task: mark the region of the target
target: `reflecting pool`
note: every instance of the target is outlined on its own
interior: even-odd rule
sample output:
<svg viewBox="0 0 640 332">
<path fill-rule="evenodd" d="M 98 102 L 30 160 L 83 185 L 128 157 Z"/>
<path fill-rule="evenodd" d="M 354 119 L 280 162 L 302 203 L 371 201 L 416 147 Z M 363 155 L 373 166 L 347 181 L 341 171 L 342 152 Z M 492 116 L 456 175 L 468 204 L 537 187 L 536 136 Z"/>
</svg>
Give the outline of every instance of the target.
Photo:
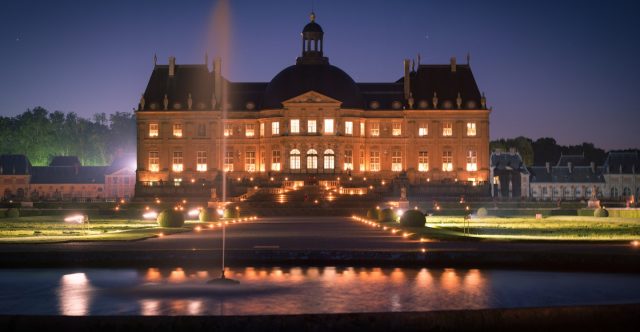
<svg viewBox="0 0 640 332">
<path fill-rule="evenodd" d="M 277 268 L 246 267 L 228 269 L 227 275 L 242 282 L 236 286 L 222 286 L 208 285 L 206 281 L 218 275 L 219 271 L 177 268 L 171 269 L 148 268 L 143 270 L 127 269 L 44 269 L 0 270 L 0 314 L 95 315 L 231 315 L 418 311 L 453 309 L 499 308 L 571 305 L 628 303 L 640 303 L 640 285 L 637 274 L 518 271 L 514 270 L 371 268 L 333 267 L 305 267 Z"/>
</svg>

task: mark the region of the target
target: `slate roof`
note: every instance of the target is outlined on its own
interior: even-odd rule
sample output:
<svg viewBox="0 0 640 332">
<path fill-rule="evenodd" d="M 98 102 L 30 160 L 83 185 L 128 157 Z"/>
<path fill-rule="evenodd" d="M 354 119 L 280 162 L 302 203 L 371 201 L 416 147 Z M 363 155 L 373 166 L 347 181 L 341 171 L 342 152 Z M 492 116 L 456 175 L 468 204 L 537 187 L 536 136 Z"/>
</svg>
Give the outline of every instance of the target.
<svg viewBox="0 0 640 332">
<path fill-rule="evenodd" d="M 636 173 L 640 172 L 640 159 L 637 152 L 609 152 L 606 159 L 604 163 L 604 168 L 606 173 L 613 174 L 629 174 Z"/>
<path fill-rule="evenodd" d="M 491 167 L 495 169 L 506 170 L 518 170 L 524 174 L 529 174 L 529 173 L 522 160 L 520 155 L 516 153 L 491 153 L 490 159 Z"/>
<path fill-rule="evenodd" d="M 456 70 L 454 73 L 449 65 L 430 64 L 432 65 L 419 65 L 418 70 L 411 75 L 411 90 L 416 106 L 421 101 L 425 101 L 430 109 L 440 109 L 447 108 L 446 105 L 450 103 L 452 109 L 457 108 L 456 100 L 459 92 L 462 100 L 462 109 L 479 109 L 481 106 L 481 94 L 469 65 L 456 65 Z M 437 107 L 434 107 L 433 101 L 434 91 L 437 95 L 438 101 Z M 397 82 L 402 82 L 404 78 L 400 78 Z"/>
<path fill-rule="evenodd" d="M 404 97 L 404 81 L 402 77 L 396 81 L 369 83 L 357 83 L 340 68 L 331 65 L 327 63 L 310 62 L 297 64 L 284 69 L 269 82 L 248 83 L 224 81 L 228 83 L 230 111 L 247 111 L 247 103 L 252 102 L 254 110 L 282 108 L 283 101 L 313 90 L 341 101 L 344 108 L 393 110 L 392 104 L 396 101 L 406 108 L 408 104 Z M 410 73 L 410 88 L 414 101 L 414 109 L 457 109 L 457 98 L 459 93 L 462 100 L 461 109 L 480 109 L 482 98 L 470 66 L 465 64 L 458 64 L 454 73 L 449 64 L 420 64 L 416 71 Z M 168 110 L 187 110 L 188 96 L 191 92 L 193 105 L 192 110 L 211 110 L 214 87 L 214 75 L 205 64 L 187 65 L 176 64 L 174 77 L 169 77 L 169 65 L 155 65 L 144 93 L 145 103 L 144 110 L 163 110 L 165 93 L 168 99 Z M 434 92 L 437 93 L 438 104 L 434 107 L 433 100 Z M 379 107 L 371 107 L 376 101 Z"/>
<path fill-rule="evenodd" d="M 531 175 L 530 182 L 533 183 L 604 183 L 604 178 L 602 174 L 602 167 L 596 167 L 595 174 L 590 166 L 573 166 L 571 172 L 567 166 L 558 166 L 550 167 L 550 173 L 545 166 L 534 166 L 529 168 Z"/>
<path fill-rule="evenodd" d="M 77 156 L 55 156 L 50 163 L 49 166 L 81 166 L 81 163 Z"/>
<path fill-rule="evenodd" d="M 573 167 L 574 166 L 590 166 L 590 162 L 586 159 L 584 155 L 561 155 L 556 166 L 568 166 L 568 163 L 571 162 Z"/>
<path fill-rule="evenodd" d="M 29 160 L 25 155 L 15 154 L 9 155 L 0 155 L 0 175 L 26 175 L 30 174 L 32 166 Z"/>
</svg>

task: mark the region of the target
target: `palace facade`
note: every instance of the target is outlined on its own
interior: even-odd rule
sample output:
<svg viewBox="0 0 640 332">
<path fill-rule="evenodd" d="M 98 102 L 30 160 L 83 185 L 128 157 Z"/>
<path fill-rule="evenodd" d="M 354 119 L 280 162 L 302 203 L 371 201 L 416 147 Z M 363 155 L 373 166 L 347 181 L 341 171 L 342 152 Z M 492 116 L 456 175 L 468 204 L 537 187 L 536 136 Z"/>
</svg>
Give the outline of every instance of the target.
<svg viewBox="0 0 640 332">
<path fill-rule="evenodd" d="M 171 56 L 167 65 L 156 64 L 137 110 L 137 179 L 139 188 L 169 184 L 177 186 L 189 183 L 213 183 L 223 172 L 233 178 L 306 178 L 336 178 L 336 174 L 375 179 L 394 179 L 400 175 L 413 184 L 437 182 L 484 183 L 489 177 L 489 114 L 484 95 L 480 93 L 469 64 L 457 64 L 454 57 L 447 65 L 425 65 L 404 60 L 404 72 L 397 81 L 374 83 L 358 83 L 338 67 L 331 65 L 323 50 L 323 31 L 313 15 L 302 31 L 301 52 L 295 64 L 281 71 L 269 82 L 250 83 L 232 82 L 221 75 L 221 60 L 213 60 L 213 70 L 209 70 L 208 64 L 181 65 Z"/>
</svg>

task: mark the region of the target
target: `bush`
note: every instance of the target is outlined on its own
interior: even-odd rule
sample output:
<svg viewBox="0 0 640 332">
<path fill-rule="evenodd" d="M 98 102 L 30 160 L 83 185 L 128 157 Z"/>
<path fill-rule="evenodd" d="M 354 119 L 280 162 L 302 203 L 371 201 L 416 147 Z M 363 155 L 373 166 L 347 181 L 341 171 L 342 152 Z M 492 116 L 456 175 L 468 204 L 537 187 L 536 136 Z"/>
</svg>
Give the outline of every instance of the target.
<svg viewBox="0 0 640 332">
<path fill-rule="evenodd" d="M 603 208 L 599 208 L 594 211 L 594 217 L 607 217 L 609 216 L 609 212 L 605 209 Z"/>
<path fill-rule="evenodd" d="M 210 222 L 215 221 L 219 218 L 217 218 L 218 215 L 216 209 L 205 208 L 201 210 L 199 214 L 199 221 L 202 222 Z"/>
<path fill-rule="evenodd" d="M 184 224 L 184 216 L 182 212 L 171 209 L 167 209 L 158 214 L 157 221 L 160 227 L 169 227 L 173 228 L 182 227 Z"/>
<path fill-rule="evenodd" d="M 640 209 L 611 209 L 613 210 L 608 210 L 609 214 L 610 217 L 629 218 L 640 218 Z"/>
<path fill-rule="evenodd" d="M 389 208 L 386 208 L 378 212 L 378 220 L 382 222 L 388 222 L 395 221 L 395 215 L 394 211 Z"/>
<path fill-rule="evenodd" d="M 425 215 L 421 212 L 417 210 L 409 210 L 405 212 L 404 212 L 400 219 L 400 224 L 404 226 L 413 227 L 424 227 L 425 225 L 426 220 L 425 219 Z"/>
<path fill-rule="evenodd" d="M 368 210 L 366 216 L 369 220 L 370 219 L 378 220 L 379 216 L 379 210 L 375 208 L 372 208 Z"/>
<path fill-rule="evenodd" d="M 20 213 L 19 209 L 15 208 L 9 208 L 9 209 L 5 211 L 5 217 L 8 218 L 16 218 L 20 217 Z"/>
<path fill-rule="evenodd" d="M 235 208 L 230 208 L 232 207 L 225 209 L 223 215 L 224 218 L 239 218 L 240 216 L 240 210 L 236 210 Z"/>
<path fill-rule="evenodd" d="M 482 207 L 477 210 L 476 215 L 479 217 L 486 217 L 488 216 L 488 212 L 486 208 Z"/>
</svg>

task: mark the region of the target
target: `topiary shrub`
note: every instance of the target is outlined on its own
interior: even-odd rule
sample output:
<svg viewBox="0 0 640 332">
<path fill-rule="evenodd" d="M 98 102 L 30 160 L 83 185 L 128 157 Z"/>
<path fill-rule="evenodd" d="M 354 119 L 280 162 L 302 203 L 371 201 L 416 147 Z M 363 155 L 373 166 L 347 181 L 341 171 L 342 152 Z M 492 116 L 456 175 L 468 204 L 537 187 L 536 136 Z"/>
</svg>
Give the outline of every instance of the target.
<svg viewBox="0 0 640 332">
<path fill-rule="evenodd" d="M 223 217 L 226 218 L 239 218 L 240 216 L 240 211 L 235 209 L 236 208 L 228 208 L 224 210 Z"/>
<path fill-rule="evenodd" d="M 409 210 L 405 212 L 404 212 L 400 219 L 400 224 L 404 226 L 411 227 L 424 227 L 425 225 L 426 220 L 425 219 L 425 215 L 421 212 L 417 210 Z"/>
<path fill-rule="evenodd" d="M 161 227 L 166 227 L 173 228 L 182 227 L 184 224 L 184 217 L 183 213 L 179 211 L 175 211 L 174 209 L 166 209 L 159 214 L 157 218 L 158 225 Z"/>
<path fill-rule="evenodd" d="M 394 211 L 389 208 L 385 208 L 385 209 L 379 211 L 378 214 L 378 220 L 382 222 L 388 222 L 395 221 L 395 215 Z"/>
<path fill-rule="evenodd" d="M 372 208 L 368 210 L 366 215 L 368 219 L 371 219 L 378 220 L 379 216 L 379 210 L 375 208 Z"/>
<path fill-rule="evenodd" d="M 202 222 L 209 222 L 216 221 L 218 216 L 217 210 L 208 208 L 204 208 L 203 210 L 202 208 L 199 214 L 199 221 Z"/>
<path fill-rule="evenodd" d="M 476 215 L 479 217 L 486 217 L 488 216 L 488 212 L 486 208 L 482 207 L 477 210 Z"/>
<path fill-rule="evenodd" d="M 15 208 L 8 208 L 10 209 L 6 210 L 5 215 L 6 218 L 16 218 L 20 217 L 20 213 L 19 209 Z"/>
<path fill-rule="evenodd" d="M 609 211 L 604 208 L 599 208 L 595 210 L 594 211 L 594 217 L 608 217 L 609 215 Z"/>
</svg>

